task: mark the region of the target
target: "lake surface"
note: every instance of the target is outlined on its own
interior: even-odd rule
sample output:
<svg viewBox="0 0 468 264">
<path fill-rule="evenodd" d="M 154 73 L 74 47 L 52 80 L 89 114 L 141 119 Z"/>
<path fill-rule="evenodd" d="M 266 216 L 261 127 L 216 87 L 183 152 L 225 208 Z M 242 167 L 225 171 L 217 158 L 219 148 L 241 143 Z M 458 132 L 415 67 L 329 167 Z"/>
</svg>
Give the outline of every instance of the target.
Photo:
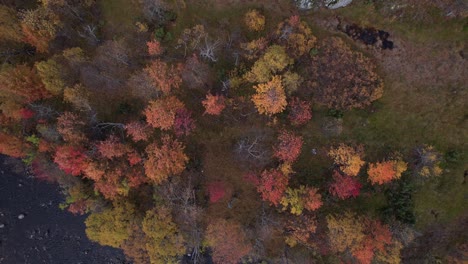
<svg viewBox="0 0 468 264">
<path fill-rule="evenodd" d="M 24 170 L 19 162 L 0 155 L 0 264 L 37 264 L 41 263 L 54 264 L 118 264 L 127 263 L 121 250 L 101 246 L 88 240 L 85 234 L 84 216 L 75 216 L 67 211 L 61 210 L 58 206 L 65 199 L 57 185 L 37 180 L 28 175 Z"/>
</svg>

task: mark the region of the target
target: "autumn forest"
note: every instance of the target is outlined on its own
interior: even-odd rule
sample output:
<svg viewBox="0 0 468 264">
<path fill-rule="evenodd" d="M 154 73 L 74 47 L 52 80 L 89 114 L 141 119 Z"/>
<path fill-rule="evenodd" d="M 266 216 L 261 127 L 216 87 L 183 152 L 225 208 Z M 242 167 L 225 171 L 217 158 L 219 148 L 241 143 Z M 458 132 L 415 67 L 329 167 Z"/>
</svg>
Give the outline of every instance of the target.
<svg viewBox="0 0 468 264">
<path fill-rule="evenodd" d="M 60 208 L 76 215 L 85 215 L 86 235 L 93 242 L 123 250 L 128 261 L 135 264 L 184 263 L 305 263 L 462 263 L 468 259 L 466 184 L 468 158 L 467 95 L 467 5 L 455 0 L 425 1 L 374 1 L 356 0 L 347 6 L 336 8 L 329 1 L 145 0 L 57 0 L 25 1 L 3 0 L 0 5 L 0 153 L 21 160 L 37 180 L 59 185 L 65 198 Z"/>
</svg>

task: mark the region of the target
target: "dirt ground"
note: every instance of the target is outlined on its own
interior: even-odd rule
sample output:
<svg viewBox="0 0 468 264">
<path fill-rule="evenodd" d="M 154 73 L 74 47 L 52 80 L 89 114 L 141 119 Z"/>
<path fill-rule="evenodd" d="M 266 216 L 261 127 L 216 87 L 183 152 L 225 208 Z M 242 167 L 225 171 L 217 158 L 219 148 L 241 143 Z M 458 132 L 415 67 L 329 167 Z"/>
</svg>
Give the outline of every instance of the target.
<svg viewBox="0 0 468 264">
<path fill-rule="evenodd" d="M 0 156 L 0 264 L 61 264 L 65 263 L 82 264 L 123 264 L 127 263 L 121 250 L 101 246 L 88 240 L 85 234 L 84 216 L 77 217 L 66 211 L 59 210 L 59 204 L 64 201 L 59 189 L 56 185 L 39 181 L 27 176 L 27 173 L 23 170 L 20 162 Z"/>
</svg>

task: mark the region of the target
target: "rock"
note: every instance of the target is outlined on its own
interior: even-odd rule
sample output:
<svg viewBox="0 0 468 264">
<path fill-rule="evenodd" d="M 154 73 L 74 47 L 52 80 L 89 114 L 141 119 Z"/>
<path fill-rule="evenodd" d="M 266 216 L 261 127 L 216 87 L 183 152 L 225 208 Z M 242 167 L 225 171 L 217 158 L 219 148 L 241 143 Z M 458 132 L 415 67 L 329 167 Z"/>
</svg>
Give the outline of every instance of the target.
<svg viewBox="0 0 468 264">
<path fill-rule="evenodd" d="M 300 9 L 305 10 L 309 10 L 313 8 L 314 1 L 312 0 L 296 0 L 295 3 L 296 1 L 296 6 Z"/>
<path fill-rule="evenodd" d="M 5 227 L 5 224 L 1 223 L 0 224 L 0 229 Z"/>
<path fill-rule="evenodd" d="M 23 214 L 19 214 L 18 217 L 18 219 L 22 220 L 23 218 L 24 220 L 25 215 Z"/>
<path fill-rule="evenodd" d="M 353 1 L 351 0 L 326 0 L 325 3 L 326 6 L 330 9 L 335 9 L 347 6 L 348 5 Z"/>
</svg>

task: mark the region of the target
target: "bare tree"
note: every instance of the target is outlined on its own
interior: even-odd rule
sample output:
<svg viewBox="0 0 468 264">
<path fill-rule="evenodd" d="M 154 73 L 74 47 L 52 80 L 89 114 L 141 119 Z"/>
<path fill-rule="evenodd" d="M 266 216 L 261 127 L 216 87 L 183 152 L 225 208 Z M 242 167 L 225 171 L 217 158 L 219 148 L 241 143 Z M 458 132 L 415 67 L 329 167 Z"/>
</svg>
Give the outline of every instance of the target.
<svg viewBox="0 0 468 264">
<path fill-rule="evenodd" d="M 219 39 L 213 42 L 209 41 L 208 36 L 206 36 L 205 39 L 205 45 L 200 48 L 200 56 L 204 58 L 213 61 L 211 62 L 216 62 L 218 59 L 216 55 L 215 56 L 215 51 L 217 50 L 221 43 L 221 42 Z"/>
</svg>

